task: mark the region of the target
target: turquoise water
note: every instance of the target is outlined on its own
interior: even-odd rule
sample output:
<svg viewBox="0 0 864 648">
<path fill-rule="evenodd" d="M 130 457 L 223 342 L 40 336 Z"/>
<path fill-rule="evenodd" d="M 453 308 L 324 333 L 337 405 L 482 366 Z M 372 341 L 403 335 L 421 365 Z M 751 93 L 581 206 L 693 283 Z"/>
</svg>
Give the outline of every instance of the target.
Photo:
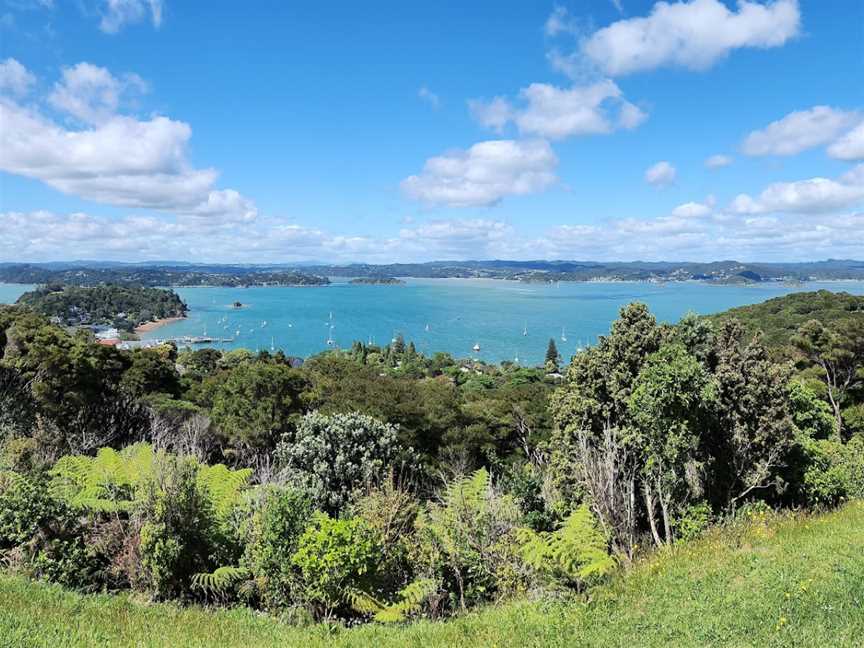
<svg viewBox="0 0 864 648">
<path fill-rule="evenodd" d="M 334 346 L 347 347 L 356 339 L 385 345 L 399 332 L 426 354 L 444 350 L 457 357 L 475 357 L 491 362 L 518 359 L 523 364 L 541 363 L 549 338 L 554 338 L 563 357 L 570 357 L 577 348 L 606 333 L 621 306 L 635 300 L 646 302 L 660 321 L 675 322 L 688 311 L 707 314 L 801 290 L 826 289 L 864 295 L 864 282 L 810 283 L 798 288 L 771 284 L 752 286 L 711 286 L 696 282 L 672 283 L 663 286 L 639 283 L 560 283 L 560 287 L 496 280 L 439 279 L 435 280 L 409 279 L 404 286 L 351 285 L 338 279 L 328 287 L 196 288 L 175 289 L 190 307 L 188 319 L 165 326 L 143 336 L 149 338 L 168 338 L 205 334 L 234 340 L 217 345 L 222 348 L 281 349 L 287 354 L 305 357 L 325 350 L 332 315 Z M 0 284 L 0 303 L 11 303 L 32 286 Z M 248 305 L 240 311 L 230 308 L 234 300 Z M 474 344 L 482 346 L 478 353 L 471 351 Z M 562 341 L 562 327 L 568 341 Z"/>
<path fill-rule="evenodd" d="M 796 288 L 770 284 L 750 287 L 710 286 L 698 282 L 672 283 L 663 286 L 639 283 L 560 283 L 560 287 L 496 280 L 439 279 L 435 280 L 409 279 L 404 286 L 353 285 L 337 280 L 326 288 L 180 288 L 176 290 L 190 307 L 188 319 L 162 327 L 145 336 L 153 339 L 206 334 L 234 340 L 217 346 L 224 348 L 281 349 L 287 354 L 305 357 L 326 350 L 331 317 L 333 346 L 348 347 L 356 339 L 385 345 L 399 332 L 426 354 L 444 350 L 457 357 L 475 357 L 491 362 L 516 359 L 525 364 L 541 363 L 549 338 L 554 338 L 563 357 L 570 357 L 578 348 L 607 332 L 620 307 L 636 299 L 647 303 L 659 320 L 675 322 L 688 311 L 707 314 L 797 291 L 825 288 L 864 294 L 864 282 L 812 283 Z M 248 306 L 240 310 L 230 308 L 235 300 Z M 471 351 L 475 343 L 481 346 L 480 352 Z M 567 340 L 561 341 L 563 327 Z"/>
<path fill-rule="evenodd" d="M 0 304 L 11 304 L 15 302 L 22 293 L 32 290 L 36 287 L 35 286 L 26 284 L 8 284 L 0 283 Z"/>
</svg>

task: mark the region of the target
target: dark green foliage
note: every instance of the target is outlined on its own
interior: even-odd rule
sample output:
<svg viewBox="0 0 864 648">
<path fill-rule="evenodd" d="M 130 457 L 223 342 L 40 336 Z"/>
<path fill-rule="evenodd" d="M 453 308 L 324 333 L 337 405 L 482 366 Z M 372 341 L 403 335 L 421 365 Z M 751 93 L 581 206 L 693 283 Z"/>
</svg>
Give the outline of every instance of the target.
<svg viewBox="0 0 864 648">
<path fill-rule="evenodd" d="M 852 295 L 848 293 L 820 290 L 815 292 L 798 292 L 768 300 L 758 304 L 734 308 L 709 317 L 715 324 L 732 319 L 738 320 L 745 329 L 747 335 L 751 336 L 759 330 L 763 333 L 766 345 L 775 350 L 788 349 L 791 340 L 801 326 L 810 320 L 818 320 L 824 325 L 839 331 L 856 318 L 860 319 L 860 313 L 864 308 L 864 297 Z"/>
<path fill-rule="evenodd" d="M 124 285 L 103 285 L 90 287 L 62 286 L 51 285 L 21 295 L 17 303 L 29 307 L 46 316 L 60 318 L 64 324 L 112 324 L 125 328 L 131 328 L 145 322 L 164 318 L 185 316 L 187 307 L 173 291 L 155 288 L 147 288 Z"/>
<path fill-rule="evenodd" d="M 306 495 L 296 490 L 273 489 L 265 494 L 263 506 L 256 512 L 251 525 L 244 561 L 259 584 L 259 593 L 263 606 L 271 611 L 289 607 L 298 598 L 300 585 L 295 567 L 289 559 L 297 550 L 299 540 L 312 516 L 312 508 Z"/>
<path fill-rule="evenodd" d="M 162 461 L 142 503 L 140 513 L 140 544 L 141 564 L 149 590 L 158 598 L 185 598 L 190 596 L 193 574 L 207 572 L 213 570 L 218 538 L 216 515 L 211 501 L 197 479 L 198 466 L 191 460 L 166 457 Z"/>
<path fill-rule="evenodd" d="M 545 358 L 545 366 L 548 371 L 558 371 L 560 358 L 560 355 L 557 349 L 554 339 L 550 338 L 547 347 Z"/>
</svg>

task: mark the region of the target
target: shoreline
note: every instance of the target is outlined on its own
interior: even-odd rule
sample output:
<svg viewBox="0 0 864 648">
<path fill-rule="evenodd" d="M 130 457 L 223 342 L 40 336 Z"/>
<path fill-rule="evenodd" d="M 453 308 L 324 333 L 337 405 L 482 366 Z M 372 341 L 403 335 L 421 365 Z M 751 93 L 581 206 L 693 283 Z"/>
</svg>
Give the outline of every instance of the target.
<svg viewBox="0 0 864 648">
<path fill-rule="evenodd" d="M 134 328 L 134 333 L 137 334 L 147 333 L 162 327 L 168 324 L 186 319 L 186 316 L 180 317 L 170 317 L 144 323 Z"/>
</svg>

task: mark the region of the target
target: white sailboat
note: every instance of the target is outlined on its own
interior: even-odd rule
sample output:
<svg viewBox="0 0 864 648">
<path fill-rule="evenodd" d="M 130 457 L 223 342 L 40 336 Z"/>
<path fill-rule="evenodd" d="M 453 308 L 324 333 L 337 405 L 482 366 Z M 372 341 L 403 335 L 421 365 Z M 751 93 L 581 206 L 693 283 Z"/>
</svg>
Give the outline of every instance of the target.
<svg viewBox="0 0 864 648">
<path fill-rule="evenodd" d="M 424 330 L 427 332 L 429 332 L 430 328 L 428 322 L 425 326 Z"/>
<path fill-rule="evenodd" d="M 478 352 L 481 350 L 481 347 L 479 343 L 475 343 L 473 347 L 472 346 L 473 351 Z"/>
<path fill-rule="evenodd" d="M 523 328 L 522 334 L 523 336 L 527 336 L 528 334 L 527 326 L 527 322 L 526 322 Z"/>
<path fill-rule="evenodd" d="M 275 352 L 275 338 L 271 336 L 271 352 Z"/>
<path fill-rule="evenodd" d="M 566 328 L 562 327 L 561 340 L 563 342 L 567 342 L 567 339 L 565 329 Z"/>
<path fill-rule="evenodd" d="M 332 337 L 332 336 L 333 327 L 331 323 L 328 336 L 326 343 L 329 347 L 334 345 L 334 341 Z"/>
</svg>

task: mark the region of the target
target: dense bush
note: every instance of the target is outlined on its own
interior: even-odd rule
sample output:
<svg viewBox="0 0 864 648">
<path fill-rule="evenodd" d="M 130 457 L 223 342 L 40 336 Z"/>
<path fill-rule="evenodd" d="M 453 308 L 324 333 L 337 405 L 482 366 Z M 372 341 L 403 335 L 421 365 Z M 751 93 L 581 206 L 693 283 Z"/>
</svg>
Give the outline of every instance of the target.
<svg viewBox="0 0 864 648">
<path fill-rule="evenodd" d="M 375 483 L 402 454 L 397 444 L 397 428 L 362 414 L 336 414 L 328 416 L 312 412 L 303 417 L 295 434 L 285 435 L 276 450 L 276 456 L 285 480 L 309 495 L 314 505 L 324 511 L 337 513 L 343 509 L 357 489 Z"/>
</svg>

